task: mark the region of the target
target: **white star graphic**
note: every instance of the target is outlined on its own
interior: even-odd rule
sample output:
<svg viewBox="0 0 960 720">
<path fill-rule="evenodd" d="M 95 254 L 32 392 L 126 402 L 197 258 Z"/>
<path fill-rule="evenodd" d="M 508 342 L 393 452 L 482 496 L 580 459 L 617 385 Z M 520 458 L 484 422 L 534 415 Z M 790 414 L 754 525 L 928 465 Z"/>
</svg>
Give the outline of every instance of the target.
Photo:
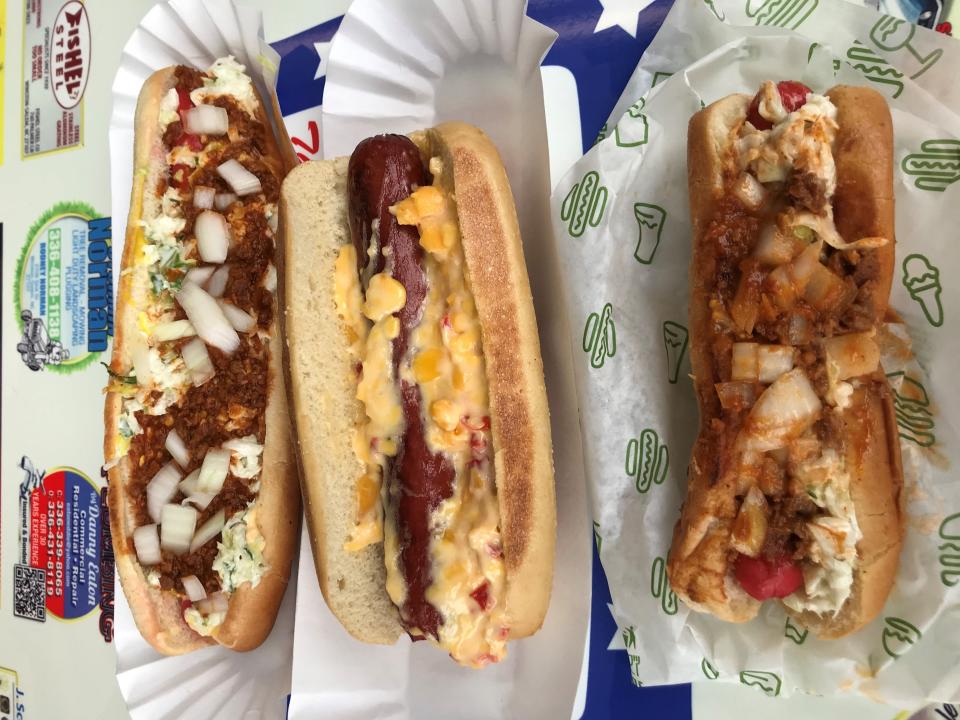
<svg viewBox="0 0 960 720">
<path fill-rule="evenodd" d="M 632 37 L 636 38 L 639 13 L 651 4 L 654 0 L 600 0 L 603 10 L 594 30 L 594 34 L 614 26 L 619 26 Z"/>
<path fill-rule="evenodd" d="M 314 81 L 324 76 L 325 77 L 331 42 L 315 42 L 314 45 L 316 51 L 319 57 L 319 63 L 315 74 Z"/>
</svg>

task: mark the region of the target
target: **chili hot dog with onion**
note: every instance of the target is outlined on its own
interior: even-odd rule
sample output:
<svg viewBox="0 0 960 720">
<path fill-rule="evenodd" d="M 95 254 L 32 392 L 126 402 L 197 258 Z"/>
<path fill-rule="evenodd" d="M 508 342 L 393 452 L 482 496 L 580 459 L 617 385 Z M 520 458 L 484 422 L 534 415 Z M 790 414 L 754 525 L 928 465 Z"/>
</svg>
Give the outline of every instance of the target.
<svg viewBox="0 0 960 720">
<path fill-rule="evenodd" d="M 552 575 L 555 515 L 549 422 L 534 314 L 510 187 L 496 151 L 482 131 L 452 122 L 411 136 L 383 135 L 360 142 L 350 158 L 303 164 L 289 175 L 280 194 L 285 253 L 284 300 L 291 402 L 302 468 L 302 481 L 319 581 L 328 604 L 349 633 L 367 642 L 392 643 L 403 633 L 432 641 L 465 666 L 481 667 L 504 657 L 507 640 L 535 633 L 546 612 Z"/>
<path fill-rule="evenodd" d="M 205 73 L 183 66 L 157 71 L 146 82 L 139 97 L 135 125 L 134 183 L 117 299 L 116 330 L 105 409 L 105 453 L 109 477 L 110 518 L 118 573 L 139 631 L 160 653 L 178 654 L 216 643 L 241 651 L 258 646 L 271 630 L 287 581 L 297 531 L 299 504 L 283 378 L 275 296 L 274 236 L 283 163 L 262 104 L 245 69 L 230 57 L 220 59 Z"/>
<path fill-rule="evenodd" d="M 838 86 L 820 96 L 798 82 L 765 82 L 755 97 L 731 94 L 692 116 L 688 134 L 689 189 L 694 242 L 690 273 L 691 359 L 701 422 L 689 469 L 687 494 L 673 538 L 667 569 L 674 592 L 691 607 L 737 623 L 754 618 L 763 600 L 778 599 L 801 624 L 828 638 L 846 635 L 868 623 L 882 609 L 896 573 L 903 534 L 902 471 L 890 389 L 880 364 L 877 331 L 886 313 L 894 263 L 892 125 L 889 111 L 880 94 L 865 88 Z"/>
</svg>

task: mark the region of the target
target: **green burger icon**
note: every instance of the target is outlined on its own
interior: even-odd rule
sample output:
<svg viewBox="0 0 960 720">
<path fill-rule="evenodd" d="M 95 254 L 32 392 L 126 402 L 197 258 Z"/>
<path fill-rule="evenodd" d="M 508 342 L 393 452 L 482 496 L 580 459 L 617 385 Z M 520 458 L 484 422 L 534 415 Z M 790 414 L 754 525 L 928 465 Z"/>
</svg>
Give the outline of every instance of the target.
<svg viewBox="0 0 960 720">
<path fill-rule="evenodd" d="M 739 677 L 742 684 L 752 687 L 756 687 L 770 697 L 775 697 L 779 695 L 781 688 L 781 678 L 774 672 L 748 670 L 740 672 Z"/>
<path fill-rule="evenodd" d="M 882 644 L 885 651 L 890 657 L 896 659 L 921 639 L 922 633 L 911 623 L 900 618 L 892 617 L 886 617 L 882 637 Z"/>
<path fill-rule="evenodd" d="M 567 224 L 569 234 L 575 238 L 580 237 L 588 227 L 597 227 L 603 217 L 608 197 L 608 189 L 600 185 L 600 175 L 595 171 L 588 171 L 582 179 L 571 188 L 561 206 L 561 220 Z"/>
<path fill-rule="evenodd" d="M 630 439 L 627 445 L 625 465 L 626 475 L 634 478 L 636 487 L 639 493 L 643 494 L 647 492 L 653 484 L 663 484 L 669 465 L 669 454 L 667 446 L 660 443 L 656 431 L 648 428 L 641 431 L 639 439 Z"/>
</svg>

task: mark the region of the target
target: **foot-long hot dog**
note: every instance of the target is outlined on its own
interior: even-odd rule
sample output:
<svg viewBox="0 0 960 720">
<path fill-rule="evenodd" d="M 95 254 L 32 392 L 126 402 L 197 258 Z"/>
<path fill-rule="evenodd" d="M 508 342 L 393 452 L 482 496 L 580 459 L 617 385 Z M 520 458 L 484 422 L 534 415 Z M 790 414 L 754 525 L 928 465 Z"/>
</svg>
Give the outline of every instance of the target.
<svg viewBox="0 0 960 720">
<path fill-rule="evenodd" d="M 394 643 L 401 631 L 432 640 L 463 664 L 479 667 L 502 658 L 507 640 L 535 633 L 545 614 L 550 588 L 555 519 L 549 424 L 532 303 L 509 186 L 495 150 L 479 130 L 460 124 L 449 124 L 411 136 L 376 136 L 359 144 L 350 158 L 303 165 L 288 176 L 280 197 L 286 256 L 284 291 L 291 394 L 318 577 L 327 602 L 348 631 L 364 641 Z"/>
<path fill-rule="evenodd" d="M 157 71 L 145 82 L 136 108 L 134 185 L 117 298 L 116 329 L 105 408 L 105 455 L 109 469 L 110 519 L 118 572 L 135 620 L 143 636 L 160 652 L 174 655 L 216 643 L 242 651 L 260 645 L 272 628 L 287 580 L 297 534 L 298 499 L 280 359 L 282 353 L 275 308 L 274 234 L 283 161 L 251 79 L 233 58 L 221 58 L 206 73 L 184 66 Z"/>
<path fill-rule="evenodd" d="M 835 87 L 822 97 L 796 82 L 765 82 L 756 97 L 732 94 L 693 116 L 688 133 L 689 186 L 694 247 L 690 271 L 691 359 L 700 412 L 700 429 L 689 468 L 688 491 L 674 535 L 667 568 L 673 589 L 691 607 L 731 621 L 750 620 L 765 599 L 779 598 L 794 617 L 822 637 L 839 637 L 862 627 L 882 609 L 896 572 L 903 531 L 902 472 L 890 390 L 880 365 L 876 333 L 886 311 L 894 261 L 891 118 L 885 102 L 876 92 L 864 88 Z"/>
</svg>

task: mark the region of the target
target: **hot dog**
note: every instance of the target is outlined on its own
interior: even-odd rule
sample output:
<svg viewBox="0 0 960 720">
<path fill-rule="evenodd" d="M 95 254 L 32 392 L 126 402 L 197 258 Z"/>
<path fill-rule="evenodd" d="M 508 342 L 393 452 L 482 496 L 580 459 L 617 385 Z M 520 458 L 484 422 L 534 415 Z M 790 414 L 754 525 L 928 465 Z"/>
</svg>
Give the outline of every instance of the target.
<svg viewBox="0 0 960 720">
<path fill-rule="evenodd" d="M 274 238 L 280 182 L 285 167 L 252 80 L 232 58 L 222 58 L 205 73 L 183 66 L 157 71 L 146 81 L 138 101 L 135 131 L 135 175 L 117 299 L 116 333 L 106 394 L 104 451 L 108 469 L 110 518 L 116 562 L 123 588 L 140 632 L 160 653 L 178 654 L 217 643 L 241 651 L 258 646 L 271 630 L 287 580 L 297 534 L 299 503 L 281 363 L 281 345 L 276 316 Z"/>
<path fill-rule="evenodd" d="M 350 158 L 304 164 L 290 174 L 281 191 L 281 218 L 284 229 L 284 317 L 291 401 L 302 472 L 301 476 L 319 582 L 328 605 L 350 634 L 366 642 L 393 643 L 403 633 L 435 643 L 462 664 L 479 668 L 504 657 L 507 639 L 529 636 L 541 626 L 548 602 L 552 574 L 555 516 L 549 424 L 536 328 L 518 228 L 507 178 L 494 147 L 478 129 L 454 122 L 410 136 L 380 135 L 359 143 Z"/>
<path fill-rule="evenodd" d="M 798 622 L 825 638 L 845 636 L 869 622 L 882 609 L 896 573 L 904 526 L 900 453 L 890 389 L 880 364 L 876 332 L 886 313 L 894 262 L 891 118 L 883 97 L 870 89 L 840 86 L 821 96 L 797 82 L 764 82 L 756 96 L 730 95 L 692 116 L 688 132 L 688 174 L 693 237 L 690 308 L 691 361 L 700 413 L 699 432 L 689 467 L 687 492 L 667 563 L 673 591 L 691 607 L 737 623 L 752 619 L 765 599 L 778 599 Z"/>
</svg>

